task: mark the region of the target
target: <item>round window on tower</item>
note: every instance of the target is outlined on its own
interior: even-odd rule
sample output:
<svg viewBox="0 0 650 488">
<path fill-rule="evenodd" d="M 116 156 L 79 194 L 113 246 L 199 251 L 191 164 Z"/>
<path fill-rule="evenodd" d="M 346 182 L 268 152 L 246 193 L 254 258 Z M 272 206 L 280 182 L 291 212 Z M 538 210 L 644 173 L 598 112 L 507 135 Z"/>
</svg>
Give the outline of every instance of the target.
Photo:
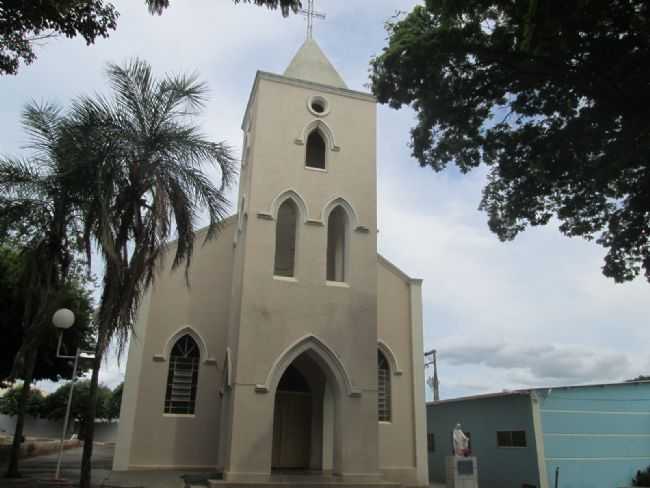
<svg viewBox="0 0 650 488">
<path fill-rule="evenodd" d="M 309 110 L 312 114 L 317 116 L 322 117 L 326 116 L 329 112 L 329 105 L 326 99 L 321 96 L 313 96 L 308 99 L 307 105 Z"/>
</svg>

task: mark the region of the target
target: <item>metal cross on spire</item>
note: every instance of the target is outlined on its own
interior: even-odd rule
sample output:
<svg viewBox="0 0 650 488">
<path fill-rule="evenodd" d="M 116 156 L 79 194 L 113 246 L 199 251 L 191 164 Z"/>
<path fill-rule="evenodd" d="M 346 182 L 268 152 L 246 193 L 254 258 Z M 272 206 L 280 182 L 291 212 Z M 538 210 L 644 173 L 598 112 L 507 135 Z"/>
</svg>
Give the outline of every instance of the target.
<svg viewBox="0 0 650 488">
<path fill-rule="evenodd" d="M 326 19 L 326 14 L 316 11 L 314 5 L 314 0 L 307 0 L 307 9 L 300 9 L 300 13 L 306 16 L 307 20 L 307 39 L 311 39 L 313 36 L 313 22 L 314 18 L 321 19 Z"/>
</svg>

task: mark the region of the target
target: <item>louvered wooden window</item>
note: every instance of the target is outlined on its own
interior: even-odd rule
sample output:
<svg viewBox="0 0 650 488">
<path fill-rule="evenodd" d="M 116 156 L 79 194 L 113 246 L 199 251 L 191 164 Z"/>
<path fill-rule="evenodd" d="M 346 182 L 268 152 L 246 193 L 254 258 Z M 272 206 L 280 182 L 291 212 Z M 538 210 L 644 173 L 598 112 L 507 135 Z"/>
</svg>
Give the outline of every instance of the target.
<svg viewBox="0 0 650 488">
<path fill-rule="evenodd" d="M 190 335 L 186 335 L 178 339 L 171 352 L 169 362 L 169 368 L 164 412 L 170 414 L 194 414 L 198 376 L 200 353 L 198 346 L 194 340 Z"/>
<path fill-rule="evenodd" d="M 378 368 L 378 421 L 390 422 L 392 417 L 391 400 L 391 393 L 390 370 L 388 363 L 384 355 L 380 350 L 377 354 Z"/>
</svg>

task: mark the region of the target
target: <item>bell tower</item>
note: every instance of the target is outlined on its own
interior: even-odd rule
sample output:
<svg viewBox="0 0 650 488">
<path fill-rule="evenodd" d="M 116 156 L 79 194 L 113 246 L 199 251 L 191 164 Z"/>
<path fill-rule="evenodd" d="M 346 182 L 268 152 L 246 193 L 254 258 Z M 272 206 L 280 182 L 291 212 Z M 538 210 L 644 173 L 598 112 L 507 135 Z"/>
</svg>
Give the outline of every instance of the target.
<svg viewBox="0 0 650 488">
<path fill-rule="evenodd" d="M 244 142 L 238 203 L 238 225 L 234 241 L 233 297 L 228 338 L 229 385 L 224 391 L 220 453 L 226 479 L 266 480 L 273 468 L 294 467 L 331 472 L 353 480 L 378 478 L 377 370 L 376 101 L 370 94 L 350 90 L 315 41 L 308 37 L 282 76 L 258 71 L 243 120 Z M 288 371 L 300 373 L 311 397 L 308 413 L 283 415 Z M 284 425 L 305 416 L 308 428 Z M 304 457 L 284 451 L 298 445 Z M 282 452 L 277 444 L 282 436 Z"/>
</svg>

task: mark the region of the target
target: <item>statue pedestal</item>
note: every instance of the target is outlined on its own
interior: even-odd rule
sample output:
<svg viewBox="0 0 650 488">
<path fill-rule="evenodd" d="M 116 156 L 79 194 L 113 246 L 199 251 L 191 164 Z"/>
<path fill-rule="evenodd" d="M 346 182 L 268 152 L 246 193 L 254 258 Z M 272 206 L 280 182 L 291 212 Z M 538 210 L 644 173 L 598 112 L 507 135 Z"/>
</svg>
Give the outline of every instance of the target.
<svg viewBox="0 0 650 488">
<path fill-rule="evenodd" d="M 478 488 L 478 470 L 476 457 L 447 456 L 446 460 L 447 464 L 447 488 Z"/>
</svg>

